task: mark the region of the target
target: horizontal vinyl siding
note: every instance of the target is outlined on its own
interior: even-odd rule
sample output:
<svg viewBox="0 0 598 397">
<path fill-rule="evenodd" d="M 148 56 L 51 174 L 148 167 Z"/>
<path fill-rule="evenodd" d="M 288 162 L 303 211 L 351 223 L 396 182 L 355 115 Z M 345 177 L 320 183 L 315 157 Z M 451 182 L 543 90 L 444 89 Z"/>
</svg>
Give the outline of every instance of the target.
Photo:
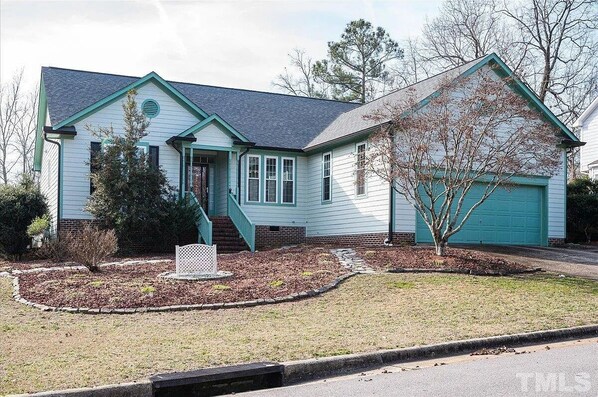
<svg viewBox="0 0 598 397">
<path fill-rule="evenodd" d="M 565 238 L 565 217 L 566 195 L 566 177 L 565 173 L 566 155 L 565 150 L 562 153 L 562 163 L 558 173 L 549 179 L 548 188 L 548 238 Z"/>
<path fill-rule="evenodd" d="M 47 200 L 49 211 L 52 221 L 52 226 L 55 230 L 57 224 L 58 210 L 58 205 L 57 201 L 58 195 L 58 149 L 57 145 L 50 143 L 44 141 L 41 170 L 39 178 L 40 190 L 43 193 Z"/>
<path fill-rule="evenodd" d="M 263 204 L 264 196 L 264 178 L 261 179 L 261 197 L 262 203 L 258 204 L 253 204 L 245 203 L 246 195 L 246 177 L 247 153 L 242 159 L 242 190 L 241 200 L 243 209 L 250 219 L 257 225 L 284 226 L 298 226 L 302 227 L 306 226 L 306 210 L 307 202 L 305 193 L 306 187 L 309 183 L 307 177 L 307 160 L 305 157 L 297 156 L 295 165 L 296 169 L 295 176 L 296 176 L 295 187 L 296 192 L 295 201 L 295 205 L 267 204 Z M 249 154 L 262 154 L 262 161 L 264 156 L 288 157 L 293 158 L 293 154 L 286 153 L 260 152 L 256 150 L 250 150 Z M 280 195 L 281 183 L 279 180 L 278 193 L 278 199 L 280 203 Z M 280 159 L 278 165 L 280 171 L 282 163 Z"/>
<path fill-rule="evenodd" d="M 223 132 L 220 128 L 213 124 L 211 124 L 194 134 L 197 140 L 196 144 L 213 146 L 228 147 L 232 146 L 233 141 L 229 133 Z"/>
<path fill-rule="evenodd" d="M 394 209 L 395 215 L 394 230 L 395 232 L 410 233 L 415 233 L 416 225 L 416 211 L 412 205 L 406 200 L 404 196 L 395 192 L 395 205 Z"/>
<path fill-rule="evenodd" d="M 91 217 L 84 209 L 89 193 L 89 156 L 90 142 L 100 140 L 85 129 L 88 124 L 96 130 L 98 126 L 107 127 L 112 126 L 117 134 L 123 132 L 123 115 L 121 99 L 76 123 L 77 135 L 73 140 L 65 140 L 64 151 L 64 178 L 63 219 L 87 219 Z M 155 99 L 160 105 L 160 114 L 151 120 L 147 136 L 142 140 L 153 146 L 159 146 L 159 158 L 160 166 L 164 168 L 170 184 L 175 187 L 179 187 L 179 154 L 176 150 L 165 143 L 167 139 L 182 132 L 200 121 L 154 84 L 150 83 L 138 89 L 137 101 L 139 106 L 147 98 Z"/>
<path fill-rule="evenodd" d="M 375 176 L 366 176 L 366 197 L 356 197 L 355 180 L 356 159 L 354 155 L 356 149 L 354 144 L 348 144 L 332 150 L 332 198 L 330 203 L 322 203 L 322 154 L 320 153 L 309 156 L 307 163 L 309 183 L 306 185 L 308 202 L 308 226 L 306 232 L 308 237 L 373 233 L 388 232 L 389 210 L 388 206 L 389 194 L 388 185 Z"/>
<path fill-rule="evenodd" d="M 588 164 L 594 161 L 598 160 L 598 108 L 585 120 L 583 127 L 581 129 L 581 141 L 586 142 L 586 144 L 580 148 L 580 169 L 583 173 L 588 171 Z"/>
</svg>

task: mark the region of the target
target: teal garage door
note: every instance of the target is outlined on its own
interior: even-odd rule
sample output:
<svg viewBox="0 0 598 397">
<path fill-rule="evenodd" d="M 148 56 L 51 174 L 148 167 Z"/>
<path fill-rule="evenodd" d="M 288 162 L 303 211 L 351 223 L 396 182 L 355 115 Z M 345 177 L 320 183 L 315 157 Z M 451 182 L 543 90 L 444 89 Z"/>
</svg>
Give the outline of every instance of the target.
<svg viewBox="0 0 598 397">
<path fill-rule="evenodd" d="M 544 186 L 530 186 L 518 185 L 509 189 L 499 188 L 480 206 L 474 211 L 469 219 L 458 233 L 449 238 L 449 243 L 479 244 L 518 245 L 543 245 L 542 230 Z M 418 243 L 433 243 L 432 236 L 422 217 L 418 213 L 416 225 L 416 239 Z M 474 185 L 467 196 L 463 208 L 471 208 L 472 204 L 476 202 L 483 193 L 484 185 Z"/>
</svg>

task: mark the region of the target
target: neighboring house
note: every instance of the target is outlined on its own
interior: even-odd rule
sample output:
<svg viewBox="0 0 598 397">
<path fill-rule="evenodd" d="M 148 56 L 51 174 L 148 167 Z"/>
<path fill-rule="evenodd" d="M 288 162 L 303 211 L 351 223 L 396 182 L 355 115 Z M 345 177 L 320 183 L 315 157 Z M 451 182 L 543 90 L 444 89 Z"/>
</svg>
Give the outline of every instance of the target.
<svg viewBox="0 0 598 397">
<path fill-rule="evenodd" d="M 587 143 L 580 148 L 580 172 L 589 176 L 590 178 L 598 180 L 598 96 L 581 115 L 575 122 L 574 127 L 581 129 L 579 139 Z"/>
<path fill-rule="evenodd" d="M 84 209 L 90 193 L 89 162 L 92 150 L 101 150 L 102 143 L 89 133 L 85 126 L 113 126 L 116 132 L 122 132 L 122 99 L 128 90 L 136 88 L 140 107 L 151 120 L 148 136 L 139 145 L 165 170 L 171 184 L 179 188 L 180 194 L 197 198 L 204 210 L 198 225 L 203 240 L 233 250 L 222 229 L 237 228 L 251 249 L 304 242 L 375 245 L 390 240 L 395 243 L 431 242 L 430 233 L 412 206 L 377 177 L 358 178 L 361 153 L 367 149 L 367 137 L 377 126 L 363 117 L 382 104 L 403 99 L 409 90 L 401 89 L 365 105 L 263 92 L 166 81 L 153 72 L 140 78 L 48 67 L 43 67 L 41 79 L 40 107 L 35 155 L 35 166 L 42 190 L 48 197 L 53 219 L 59 231 L 75 229 L 92 218 Z M 538 99 L 525 85 L 519 83 L 515 89 L 539 109 L 546 122 L 556 125 L 562 133 L 562 166 L 559 173 L 551 178 L 534 176 L 518 178 L 516 188 L 498 191 L 478 210 L 462 231 L 451 238 L 452 243 L 515 244 L 540 245 L 563 241 L 565 236 L 566 147 L 579 141 Z M 423 100 L 433 95 L 441 80 L 475 73 L 486 67 L 510 75 L 512 71 L 493 53 L 413 85 L 409 89 Z"/>
</svg>

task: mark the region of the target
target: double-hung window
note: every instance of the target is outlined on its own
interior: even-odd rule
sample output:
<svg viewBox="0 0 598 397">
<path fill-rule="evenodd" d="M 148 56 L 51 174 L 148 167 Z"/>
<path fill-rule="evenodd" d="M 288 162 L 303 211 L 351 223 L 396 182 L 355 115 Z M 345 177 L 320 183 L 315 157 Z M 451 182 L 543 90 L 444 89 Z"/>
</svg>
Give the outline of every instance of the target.
<svg viewBox="0 0 598 397">
<path fill-rule="evenodd" d="M 366 177 L 365 173 L 366 149 L 366 143 L 358 143 L 356 149 L 357 149 L 356 162 L 356 195 L 361 196 L 366 194 Z"/>
<path fill-rule="evenodd" d="M 291 158 L 282 158 L 282 204 L 294 204 L 294 200 L 295 164 L 295 159 Z"/>
<path fill-rule="evenodd" d="M 327 202 L 331 201 L 331 191 L 332 185 L 331 180 L 332 170 L 331 166 L 332 166 L 332 152 L 328 152 L 323 154 L 322 159 L 322 201 Z"/>
<path fill-rule="evenodd" d="M 271 157 L 265 156 L 265 202 L 270 203 L 277 203 L 278 189 L 277 183 L 278 181 L 278 157 Z"/>
<path fill-rule="evenodd" d="M 260 156 L 252 155 L 248 155 L 248 161 L 247 159 L 248 169 L 248 176 L 247 183 L 248 187 L 247 192 L 247 202 L 260 202 Z"/>
</svg>

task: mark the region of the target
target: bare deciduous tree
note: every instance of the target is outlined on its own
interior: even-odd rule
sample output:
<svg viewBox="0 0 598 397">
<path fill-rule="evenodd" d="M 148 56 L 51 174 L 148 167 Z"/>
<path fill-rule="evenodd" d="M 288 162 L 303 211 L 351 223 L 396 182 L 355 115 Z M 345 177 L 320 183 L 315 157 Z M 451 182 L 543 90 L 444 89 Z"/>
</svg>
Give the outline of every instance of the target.
<svg viewBox="0 0 598 397">
<path fill-rule="evenodd" d="M 286 66 L 284 73 L 279 74 L 276 79 L 272 84 L 276 87 L 280 88 L 285 92 L 292 95 L 322 98 L 328 98 L 328 95 L 326 86 L 315 80 L 312 72 L 313 62 L 312 58 L 305 54 L 305 50 L 296 48 L 288 55 L 292 72 Z"/>
<path fill-rule="evenodd" d="M 486 0 L 446 0 L 442 5 L 439 16 L 425 23 L 423 30 L 423 55 L 427 61 L 433 64 L 440 69 L 448 67 L 455 67 L 488 54 L 494 51 L 499 51 L 505 47 L 504 40 L 506 34 L 505 27 L 500 14 L 496 12 L 494 2 Z"/>
<path fill-rule="evenodd" d="M 37 120 L 37 110 L 38 92 L 37 88 L 27 93 L 23 93 L 23 70 L 19 70 L 9 82 L 0 86 L 0 181 L 4 184 L 8 184 L 17 173 L 29 178 L 32 174 L 33 162 L 33 153 L 35 142 L 35 132 Z M 21 169 L 16 171 L 19 164 Z"/>
<path fill-rule="evenodd" d="M 424 107 L 420 107 L 419 99 L 412 90 L 402 103 L 387 104 L 367 117 L 380 123 L 381 129 L 370 138 L 365 162 L 367 172 L 386 181 L 415 208 L 428 226 L 436 246 L 436 254 L 443 256 L 449 238 L 459 232 L 475 210 L 500 187 L 508 187 L 514 175 L 553 175 L 558 168 L 561 160 L 557 130 L 543 119 L 537 110 L 531 108 L 525 98 L 514 92 L 509 86 L 512 82 L 510 78 L 498 78 L 493 71 L 483 69 L 471 76 L 442 83 L 436 96 Z M 480 189 L 471 191 L 477 183 Z"/>
<path fill-rule="evenodd" d="M 403 88 L 416 83 L 431 76 L 431 65 L 425 61 L 422 55 L 422 48 L 421 40 L 416 37 L 409 37 L 404 43 L 404 53 L 402 58 L 398 59 L 396 63 L 393 63 L 388 66 L 389 72 L 393 79 L 391 89 Z"/>
<path fill-rule="evenodd" d="M 532 0 L 516 7 L 510 7 L 506 3 L 502 12 L 511 19 L 520 33 L 519 44 L 526 46 L 524 56 L 528 71 L 523 75 L 527 82 L 532 85 L 541 100 L 546 103 L 566 123 L 574 121 L 597 93 L 598 67 L 595 57 L 598 46 L 596 37 L 598 26 L 598 7 L 595 0 Z"/>
<path fill-rule="evenodd" d="M 15 126 L 14 135 L 14 144 L 19 156 L 21 167 L 21 174 L 31 176 L 33 172 L 33 153 L 35 145 L 36 128 L 37 120 L 38 94 L 38 87 L 37 87 L 21 99 L 21 103 L 18 120 Z"/>
<path fill-rule="evenodd" d="M 21 88 L 23 72 L 22 70 L 14 76 L 10 82 L 0 86 L 0 181 L 4 184 L 8 184 L 12 170 L 18 164 L 18 158 L 15 154 L 16 149 L 14 144 L 15 132 L 15 128 L 20 117 L 21 108 Z"/>
</svg>

